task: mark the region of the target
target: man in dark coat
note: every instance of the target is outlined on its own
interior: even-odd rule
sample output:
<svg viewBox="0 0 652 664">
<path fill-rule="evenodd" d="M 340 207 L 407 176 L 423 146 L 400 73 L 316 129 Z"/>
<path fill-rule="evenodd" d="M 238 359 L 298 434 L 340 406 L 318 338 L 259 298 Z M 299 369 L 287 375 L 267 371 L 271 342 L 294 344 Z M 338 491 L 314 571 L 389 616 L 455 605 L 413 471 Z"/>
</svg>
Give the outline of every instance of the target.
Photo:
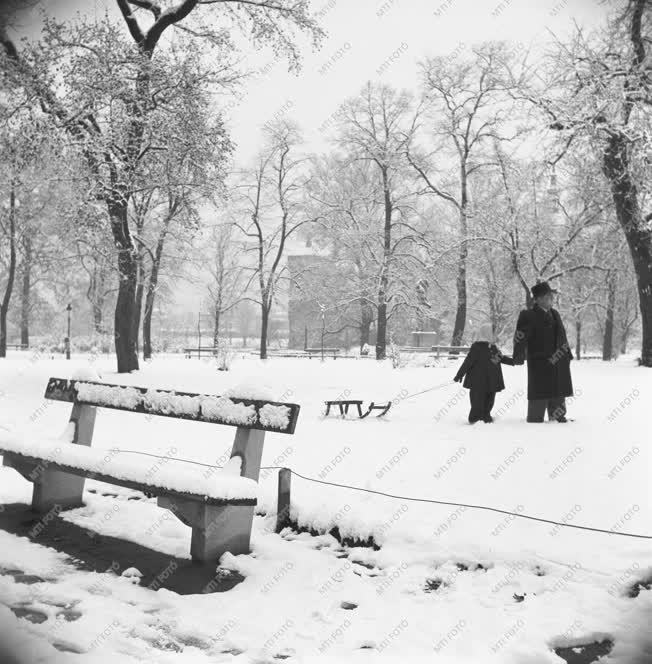
<svg viewBox="0 0 652 664">
<path fill-rule="evenodd" d="M 552 307 L 553 291 L 547 282 L 541 282 L 531 288 L 534 304 L 532 308 L 520 312 L 515 332 L 513 358 L 515 364 L 523 364 L 527 358 L 528 372 L 528 422 L 543 422 L 546 409 L 548 413 L 548 419 L 566 423 L 566 412 L 565 397 L 573 395 L 570 365 L 573 356 L 559 312 Z"/>
</svg>

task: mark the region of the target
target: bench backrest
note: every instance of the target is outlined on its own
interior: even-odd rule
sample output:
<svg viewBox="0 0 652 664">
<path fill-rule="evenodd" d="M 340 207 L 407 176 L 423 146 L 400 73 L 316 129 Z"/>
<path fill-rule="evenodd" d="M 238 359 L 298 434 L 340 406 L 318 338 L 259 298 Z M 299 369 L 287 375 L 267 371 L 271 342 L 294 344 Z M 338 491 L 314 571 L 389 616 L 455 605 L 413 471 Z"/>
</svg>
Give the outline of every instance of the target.
<svg viewBox="0 0 652 664">
<path fill-rule="evenodd" d="M 45 394 L 46 399 L 94 406 L 144 414 L 178 418 L 272 432 L 290 434 L 294 432 L 300 408 L 299 404 L 173 391 L 112 384 L 81 380 L 71 380 L 53 377 L 49 379 Z"/>
</svg>

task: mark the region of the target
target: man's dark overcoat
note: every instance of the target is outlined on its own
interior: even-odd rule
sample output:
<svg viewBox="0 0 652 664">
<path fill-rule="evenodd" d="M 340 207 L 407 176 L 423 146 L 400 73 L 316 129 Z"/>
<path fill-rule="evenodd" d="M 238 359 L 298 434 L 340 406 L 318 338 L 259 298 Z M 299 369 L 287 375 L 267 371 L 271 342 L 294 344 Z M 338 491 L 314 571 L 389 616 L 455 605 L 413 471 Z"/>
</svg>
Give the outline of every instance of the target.
<svg viewBox="0 0 652 664">
<path fill-rule="evenodd" d="M 547 312 L 542 308 L 535 304 L 533 308 L 521 311 L 518 319 L 514 342 L 513 358 L 516 364 L 523 363 L 527 358 L 528 372 L 528 400 L 547 399 L 572 396 L 573 391 L 570 368 L 570 362 L 573 356 L 559 312 L 552 308 Z"/>
</svg>

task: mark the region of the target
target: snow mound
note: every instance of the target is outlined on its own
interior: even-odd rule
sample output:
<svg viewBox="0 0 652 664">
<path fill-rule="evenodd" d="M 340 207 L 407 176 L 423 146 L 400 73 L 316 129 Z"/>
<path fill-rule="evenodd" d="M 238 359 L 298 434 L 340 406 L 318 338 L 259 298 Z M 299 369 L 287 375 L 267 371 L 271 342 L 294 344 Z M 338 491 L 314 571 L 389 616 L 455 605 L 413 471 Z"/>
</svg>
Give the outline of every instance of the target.
<svg viewBox="0 0 652 664">
<path fill-rule="evenodd" d="M 263 426 L 281 429 L 286 429 L 289 424 L 290 407 L 282 406 L 277 406 L 269 404 L 265 404 L 259 411 L 259 416 L 260 422 Z"/>
<path fill-rule="evenodd" d="M 132 387 L 122 387 L 98 385 L 90 383 L 77 383 L 76 388 L 79 401 L 95 403 L 111 406 L 134 409 L 141 404 L 143 398 L 140 392 L 136 389 Z"/>
<path fill-rule="evenodd" d="M 72 380 L 85 381 L 101 381 L 101 376 L 93 366 L 89 365 L 81 366 L 76 368 L 72 375 Z"/>
<path fill-rule="evenodd" d="M 122 572 L 121 576 L 127 578 L 132 584 L 136 585 L 140 584 L 140 581 L 143 575 L 138 569 L 134 567 L 129 567 L 131 568 L 126 569 Z"/>
<path fill-rule="evenodd" d="M 224 397 L 209 397 L 207 396 L 202 398 L 201 403 L 202 413 L 206 418 L 213 419 L 219 419 L 232 424 L 250 425 L 255 423 L 256 419 L 256 411 L 253 405 L 248 406 L 241 403 L 235 403 L 231 399 Z"/>
<path fill-rule="evenodd" d="M 182 395 L 178 395 L 174 392 L 168 393 L 161 393 L 154 390 L 148 390 L 143 399 L 144 406 L 151 410 L 164 414 L 181 414 L 195 416 L 199 415 L 200 405 L 200 400 L 196 397 Z"/>
</svg>

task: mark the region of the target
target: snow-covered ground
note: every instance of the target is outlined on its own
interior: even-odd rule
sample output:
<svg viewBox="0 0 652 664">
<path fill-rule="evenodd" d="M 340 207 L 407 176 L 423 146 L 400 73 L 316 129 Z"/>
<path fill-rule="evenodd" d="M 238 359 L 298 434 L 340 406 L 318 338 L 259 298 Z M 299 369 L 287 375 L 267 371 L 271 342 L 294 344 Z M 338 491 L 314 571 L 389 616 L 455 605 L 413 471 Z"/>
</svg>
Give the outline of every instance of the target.
<svg viewBox="0 0 652 664">
<path fill-rule="evenodd" d="M 467 425 L 468 393 L 452 381 L 458 362 L 393 370 L 390 364 L 366 360 L 240 359 L 229 372 L 217 372 L 212 361 L 162 356 L 131 376 L 116 376 L 113 358 L 93 362 L 107 382 L 237 396 L 238 386 L 255 384 L 302 408 L 295 435 L 266 434 L 263 466 L 286 466 L 307 477 L 392 494 L 392 498 L 292 477 L 292 518 L 302 526 L 326 533 L 336 525 L 343 536 L 374 540 L 381 548 L 345 547 L 328 534 L 273 533 L 278 472 L 262 470 L 251 556 L 224 556 L 220 567 L 239 571 L 246 579 L 228 592 L 182 596 L 163 589 L 155 591 L 113 573 L 100 574 L 77 570 L 65 555 L 0 530 L 0 569 L 18 569 L 42 579 L 28 585 L 0 572 L 0 619 L 14 639 L 31 644 L 33 662 L 270 662 L 289 657 L 289 661 L 418 661 L 532 664 L 563 662 L 551 649 L 610 639 L 615 645 L 603 662 L 626 664 L 652 663 L 652 591 L 643 589 L 634 598 L 627 595 L 633 583 L 652 576 L 652 539 L 590 532 L 474 508 L 411 501 L 418 498 L 489 507 L 545 519 L 627 533 L 652 535 L 649 410 L 652 399 L 652 373 L 627 359 L 608 364 L 591 360 L 572 364 L 576 395 L 569 403 L 570 424 L 525 424 L 525 367 L 505 367 L 506 390 L 496 397 L 495 423 Z M 102 410 L 98 412 L 93 447 L 139 450 L 221 466 L 228 460 L 234 428 Z M 137 542 L 170 556 L 189 557 L 190 530 L 151 500 L 130 500 L 132 492 L 87 480 L 86 507 L 60 514 L 69 521 L 99 533 Z M 42 400 L 48 376 L 67 377 L 90 360 L 81 356 L 70 362 L 14 353 L 0 365 L 0 426 L 52 437 L 65 429 L 70 405 Z M 395 400 L 385 418 L 322 418 L 324 399 Z M 0 468 L 0 503 L 30 502 L 31 486 L 11 468 Z M 7 607 L 39 611 L 48 618 L 36 625 Z M 405 396 L 442 384 L 441 388 L 410 398 Z M 118 497 L 100 495 L 103 487 Z"/>
</svg>

